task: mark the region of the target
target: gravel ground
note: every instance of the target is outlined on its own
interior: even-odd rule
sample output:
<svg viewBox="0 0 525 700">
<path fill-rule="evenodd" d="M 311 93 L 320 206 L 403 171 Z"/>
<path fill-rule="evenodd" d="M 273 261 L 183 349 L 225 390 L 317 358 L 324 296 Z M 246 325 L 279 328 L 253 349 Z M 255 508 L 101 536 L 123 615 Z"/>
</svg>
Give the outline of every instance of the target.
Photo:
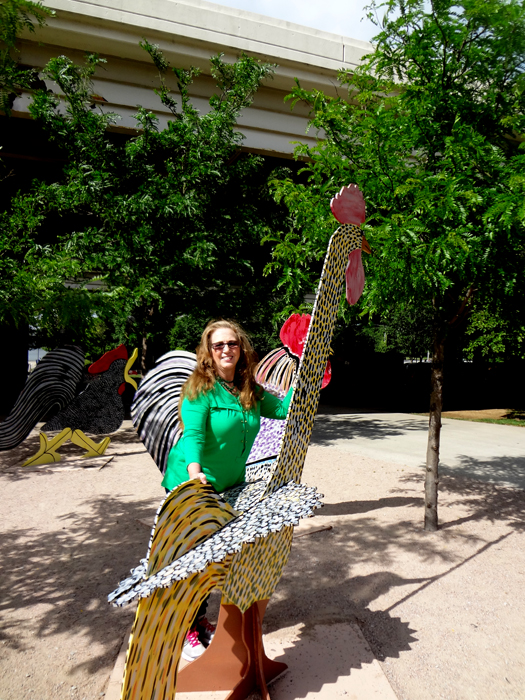
<svg viewBox="0 0 525 700">
<path fill-rule="evenodd" d="M 400 700 L 419 700 L 423 697 L 462 699 L 525 698 L 524 634 L 525 604 L 522 593 L 525 582 L 525 492 L 449 474 L 440 483 L 440 532 L 423 532 L 422 470 L 315 445 L 315 439 L 305 465 L 304 481 L 324 493 L 325 506 L 307 525 L 309 529 L 329 525 L 333 527 L 295 539 L 289 564 L 269 605 L 264 624 L 266 639 L 292 643 L 299 651 L 302 640 L 332 625 L 335 631 L 346 622 L 357 623 Z M 91 468 L 74 457 L 79 448 L 67 447 L 71 458 L 51 467 L 22 468 L 19 464 L 39 447 L 36 432 L 18 449 L 0 453 L 0 474 L 3 497 L 1 537 L 2 555 L 2 595 L 0 605 L 0 700 L 92 699 L 103 696 L 116 656 L 132 622 L 133 610 L 109 608 L 104 597 L 145 553 L 150 532 L 143 521 L 151 521 L 162 493 L 158 471 L 127 422 L 115 436 L 107 452 L 114 458 L 102 468 L 100 460 Z M 318 683 L 334 683 L 328 668 Z M 276 700 L 286 676 L 271 691 Z"/>
</svg>

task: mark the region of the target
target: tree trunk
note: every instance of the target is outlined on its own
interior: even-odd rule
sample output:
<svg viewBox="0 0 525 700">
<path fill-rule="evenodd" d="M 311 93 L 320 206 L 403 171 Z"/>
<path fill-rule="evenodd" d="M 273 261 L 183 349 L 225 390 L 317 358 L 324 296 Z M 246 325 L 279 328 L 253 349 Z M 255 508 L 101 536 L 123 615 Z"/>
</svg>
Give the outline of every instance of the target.
<svg viewBox="0 0 525 700">
<path fill-rule="evenodd" d="M 424 529 L 428 531 L 436 531 L 438 527 L 438 514 L 437 509 L 439 474 L 438 470 L 440 441 L 443 388 L 444 335 L 439 328 L 434 334 L 434 339 L 431 372 L 431 391 L 428 440 L 425 479 L 425 508 Z"/>
<path fill-rule="evenodd" d="M 144 377 L 148 369 L 148 359 L 147 355 L 148 351 L 148 336 L 147 334 L 151 324 L 151 319 L 155 311 L 155 307 L 152 305 L 144 309 L 142 341 L 140 363 L 142 376 Z"/>
<path fill-rule="evenodd" d="M 142 335 L 141 355 L 141 359 L 140 363 L 141 373 L 142 377 L 144 377 L 147 371 L 146 357 L 147 355 L 147 347 L 148 343 L 146 334 Z"/>
</svg>

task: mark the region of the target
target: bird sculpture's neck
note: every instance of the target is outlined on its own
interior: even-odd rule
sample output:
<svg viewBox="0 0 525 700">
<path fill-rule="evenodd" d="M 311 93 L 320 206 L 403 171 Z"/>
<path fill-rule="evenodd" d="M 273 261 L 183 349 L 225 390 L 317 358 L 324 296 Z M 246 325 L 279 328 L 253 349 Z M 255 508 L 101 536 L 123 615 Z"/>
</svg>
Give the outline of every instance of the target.
<svg viewBox="0 0 525 700">
<path fill-rule="evenodd" d="M 303 466 L 310 440 L 319 399 L 322 380 L 328 358 L 330 345 L 339 305 L 345 270 L 350 252 L 361 246 L 362 232 L 360 228 L 351 224 L 343 224 L 331 237 L 324 263 L 308 333 L 298 371 L 294 393 L 289 408 L 280 450 L 265 495 L 269 494 L 290 481 L 300 482 Z"/>
</svg>

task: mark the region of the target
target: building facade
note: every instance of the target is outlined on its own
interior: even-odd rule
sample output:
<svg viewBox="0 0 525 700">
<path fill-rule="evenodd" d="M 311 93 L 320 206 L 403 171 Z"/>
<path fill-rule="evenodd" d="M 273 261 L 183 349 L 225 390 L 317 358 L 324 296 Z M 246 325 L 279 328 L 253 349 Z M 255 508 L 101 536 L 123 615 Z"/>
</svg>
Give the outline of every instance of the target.
<svg viewBox="0 0 525 700">
<path fill-rule="evenodd" d="M 252 151 L 286 157 L 293 153 L 293 141 L 299 140 L 315 143 L 315 134 L 307 134 L 307 109 L 299 104 L 293 111 L 284 100 L 298 78 L 305 89 L 318 88 L 329 94 L 336 95 L 337 71 L 342 68 L 353 69 L 373 47 L 368 43 L 200 0 L 108 0 L 47 0 L 45 4 L 57 13 L 46 26 L 22 37 L 20 44 L 22 64 L 42 68 L 51 57 L 63 54 L 80 64 L 86 52 L 97 52 L 108 61 L 105 67 L 98 69 L 94 83 L 94 91 L 102 108 L 120 114 L 117 130 L 128 131 L 137 128 L 133 116 L 139 104 L 158 115 L 162 127 L 170 115 L 153 90 L 159 83 L 157 72 L 149 56 L 138 44 L 144 38 L 159 46 L 172 66 L 184 68 L 196 66 L 203 72 L 191 88 L 192 101 L 204 113 L 215 87 L 210 71 L 209 57 L 223 52 L 225 61 L 234 61 L 242 52 L 277 65 L 273 79 L 262 86 L 252 106 L 243 113 L 237 125 L 245 137 L 244 147 Z M 31 94 L 24 93 L 15 100 L 12 113 L 15 118 L 27 118 Z"/>
</svg>

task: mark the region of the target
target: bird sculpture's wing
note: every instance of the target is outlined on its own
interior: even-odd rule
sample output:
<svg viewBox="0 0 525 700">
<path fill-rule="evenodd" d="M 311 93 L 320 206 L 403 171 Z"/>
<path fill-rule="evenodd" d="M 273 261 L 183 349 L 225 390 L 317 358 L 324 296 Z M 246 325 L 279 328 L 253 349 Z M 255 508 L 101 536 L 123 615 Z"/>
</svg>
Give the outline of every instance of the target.
<svg viewBox="0 0 525 700">
<path fill-rule="evenodd" d="M 84 364 L 84 354 L 78 347 L 56 349 L 46 354 L 29 376 L 26 383 L 11 412 L 4 422 L 0 424 L 0 450 L 12 449 L 21 443 L 27 436 L 39 420 L 52 411 L 62 409 L 72 401 L 81 378 Z"/>
<path fill-rule="evenodd" d="M 169 452 L 180 437 L 181 431 L 179 426 L 178 407 L 182 387 L 196 367 L 196 355 L 185 351 L 173 351 L 164 355 L 156 362 L 156 366 L 146 374 L 137 391 L 131 409 L 132 422 L 145 446 L 162 473 L 165 473 Z"/>
<path fill-rule="evenodd" d="M 287 484 L 263 501 L 258 500 L 266 483 L 253 484 L 247 500 L 246 488 L 240 487 L 224 493 L 218 501 L 211 486 L 192 480 L 181 485 L 170 493 L 160 508 L 152 534 L 147 558 L 143 560 L 108 598 L 115 606 L 124 606 L 135 600 L 138 604 L 124 673 L 122 697 L 175 697 L 177 668 L 185 636 L 202 602 L 215 586 L 223 592 L 223 602 L 236 605 L 243 613 L 257 600 L 263 600 L 271 596 L 279 580 L 290 551 L 293 529 L 301 517 L 309 516 L 321 504 L 315 489 L 293 483 Z M 241 515 L 237 511 L 246 505 L 247 509 Z"/>
<path fill-rule="evenodd" d="M 252 484 L 251 490 L 242 485 L 231 489 L 221 494 L 224 504 L 214 501 L 212 510 L 204 504 L 205 498 L 211 498 L 213 490 L 209 485 L 203 485 L 193 480 L 185 483 L 173 490 L 161 504 L 153 528 L 147 556 L 108 597 L 108 601 L 119 607 L 124 606 L 136 599 L 150 596 L 155 590 L 186 579 L 199 572 L 203 572 L 210 564 L 223 562 L 228 556 L 240 552 L 244 545 L 253 543 L 298 523 L 300 519 L 313 515 L 313 510 L 323 505 L 315 488 L 292 482 L 283 486 L 265 499 L 259 500 L 266 486 L 264 481 Z M 194 509 L 208 526 L 214 511 L 216 524 L 196 546 L 188 548 L 183 541 L 185 537 L 195 538 L 199 531 L 198 521 L 191 517 L 188 509 Z M 172 520 L 162 524 L 162 513 L 172 501 Z M 152 553 L 158 552 L 156 561 L 161 558 L 163 566 L 151 565 Z M 159 534 L 165 539 L 158 543 Z"/>
</svg>

